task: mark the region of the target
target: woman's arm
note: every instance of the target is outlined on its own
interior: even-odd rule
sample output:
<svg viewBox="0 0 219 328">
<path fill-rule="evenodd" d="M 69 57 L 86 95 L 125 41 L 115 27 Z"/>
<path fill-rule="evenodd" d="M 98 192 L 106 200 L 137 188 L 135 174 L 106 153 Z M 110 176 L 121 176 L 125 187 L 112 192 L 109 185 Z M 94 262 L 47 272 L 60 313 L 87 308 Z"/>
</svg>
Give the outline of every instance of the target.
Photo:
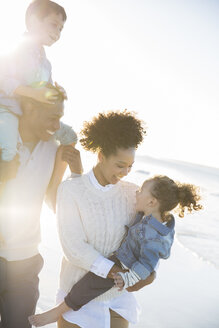
<svg viewBox="0 0 219 328">
<path fill-rule="evenodd" d="M 144 280 L 141 280 L 136 284 L 133 286 L 129 287 L 126 289 L 128 292 L 132 292 L 137 291 L 146 286 L 147 285 L 151 284 L 155 279 L 156 277 L 156 273 L 155 271 L 151 273 L 150 276 L 146 277 L 148 278 Z"/>
<path fill-rule="evenodd" d="M 76 202 L 74 193 L 70 190 L 73 188 L 77 188 L 77 184 L 73 182 L 74 178 L 73 180 L 67 181 L 61 184 L 58 190 L 57 203 L 57 208 L 58 230 L 61 243 L 65 257 L 74 265 L 82 268 L 90 272 L 90 269 L 95 260 L 99 257 L 100 253 L 89 243 L 86 236 L 81 218 L 80 213 L 77 202 Z M 78 191 L 74 189 L 74 192 L 78 193 L 76 192 Z M 75 178 L 76 180 L 81 178 Z"/>
<path fill-rule="evenodd" d="M 156 277 L 156 271 L 153 271 L 146 279 L 142 280 L 142 279 L 136 283 L 136 284 L 130 287 L 126 288 L 127 291 L 130 292 L 138 291 L 139 290 L 147 285 L 151 284 L 154 280 Z M 111 269 L 109 273 L 108 274 L 107 278 L 109 278 L 114 279 L 115 277 L 114 275 L 120 272 L 126 272 L 130 270 L 121 269 L 121 267 L 120 267 L 115 264 Z"/>
</svg>

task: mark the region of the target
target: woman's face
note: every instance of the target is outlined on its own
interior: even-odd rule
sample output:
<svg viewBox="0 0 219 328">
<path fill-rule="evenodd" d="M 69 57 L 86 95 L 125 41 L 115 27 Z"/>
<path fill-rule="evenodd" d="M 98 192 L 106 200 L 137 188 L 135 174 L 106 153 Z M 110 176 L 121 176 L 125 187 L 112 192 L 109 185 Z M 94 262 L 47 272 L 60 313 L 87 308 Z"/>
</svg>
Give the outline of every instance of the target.
<svg viewBox="0 0 219 328">
<path fill-rule="evenodd" d="M 101 153 L 99 155 L 99 169 L 101 181 L 99 181 L 102 185 L 113 184 L 115 184 L 121 179 L 129 173 L 131 169 L 134 162 L 135 154 L 135 149 L 136 148 L 132 147 L 127 149 L 123 149 L 121 148 L 117 150 L 116 154 L 108 155 L 110 156 L 106 157 Z"/>
</svg>

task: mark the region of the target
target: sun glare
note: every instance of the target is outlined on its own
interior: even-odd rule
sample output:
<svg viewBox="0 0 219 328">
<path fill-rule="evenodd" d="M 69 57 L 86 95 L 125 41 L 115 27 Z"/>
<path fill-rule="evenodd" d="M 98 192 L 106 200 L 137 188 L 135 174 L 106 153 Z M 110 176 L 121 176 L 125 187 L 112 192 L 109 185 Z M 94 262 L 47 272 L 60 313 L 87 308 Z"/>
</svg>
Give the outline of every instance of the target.
<svg viewBox="0 0 219 328">
<path fill-rule="evenodd" d="M 13 51 L 20 40 L 22 34 L 25 30 L 24 19 L 25 8 L 29 2 L 27 0 L 23 1 L 18 1 L 12 0 L 14 1 L 2 1 L 0 5 L 0 41 L 1 39 L 0 48 L 0 55 L 5 55 Z"/>
</svg>

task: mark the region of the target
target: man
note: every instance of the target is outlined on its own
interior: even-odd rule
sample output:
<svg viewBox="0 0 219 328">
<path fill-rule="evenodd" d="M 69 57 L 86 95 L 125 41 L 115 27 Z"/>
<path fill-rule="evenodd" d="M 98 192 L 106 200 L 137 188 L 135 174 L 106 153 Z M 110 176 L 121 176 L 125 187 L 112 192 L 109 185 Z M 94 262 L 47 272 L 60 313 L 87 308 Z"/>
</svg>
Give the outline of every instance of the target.
<svg viewBox="0 0 219 328">
<path fill-rule="evenodd" d="M 72 170 L 76 173 L 81 173 L 81 165 L 79 152 L 71 146 L 59 146 L 52 135 L 60 128 L 60 119 L 64 113 L 64 99 L 60 92 L 60 97 L 53 105 L 49 104 L 42 105 L 30 99 L 23 99 L 21 102 L 23 113 L 19 120 L 19 124 L 20 142 L 18 146 L 19 164 L 16 176 L 4 183 L 4 186 L 0 196 L 0 233 L 1 237 L 0 244 L 0 310 L 1 320 L 0 327 L 7 328 L 26 328 L 30 327 L 27 317 L 35 312 L 36 304 L 39 297 L 38 284 L 39 282 L 38 275 L 42 268 L 43 264 L 43 260 L 38 251 L 38 246 L 40 242 L 40 214 L 43 201 L 45 196 L 54 209 L 57 188 L 61 181 L 68 161 Z M 74 166 L 75 162 L 78 167 Z"/>
</svg>

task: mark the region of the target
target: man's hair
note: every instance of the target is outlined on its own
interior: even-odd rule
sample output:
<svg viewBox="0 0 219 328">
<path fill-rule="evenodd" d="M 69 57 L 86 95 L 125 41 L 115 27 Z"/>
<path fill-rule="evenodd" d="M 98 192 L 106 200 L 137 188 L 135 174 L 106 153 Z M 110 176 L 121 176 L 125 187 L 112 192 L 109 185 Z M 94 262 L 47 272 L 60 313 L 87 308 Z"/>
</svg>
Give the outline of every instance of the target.
<svg viewBox="0 0 219 328">
<path fill-rule="evenodd" d="M 33 15 L 36 15 L 38 18 L 39 19 L 43 20 L 45 17 L 52 13 L 61 14 L 64 22 L 65 20 L 66 22 L 67 16 L 64 8 L 58 4 L 52 1 L 48 0 L 33 0 L 28 7 L 26 11 L 25 20 L 27 29 L 29 28 L 32 14 Z"/>
</svg>

